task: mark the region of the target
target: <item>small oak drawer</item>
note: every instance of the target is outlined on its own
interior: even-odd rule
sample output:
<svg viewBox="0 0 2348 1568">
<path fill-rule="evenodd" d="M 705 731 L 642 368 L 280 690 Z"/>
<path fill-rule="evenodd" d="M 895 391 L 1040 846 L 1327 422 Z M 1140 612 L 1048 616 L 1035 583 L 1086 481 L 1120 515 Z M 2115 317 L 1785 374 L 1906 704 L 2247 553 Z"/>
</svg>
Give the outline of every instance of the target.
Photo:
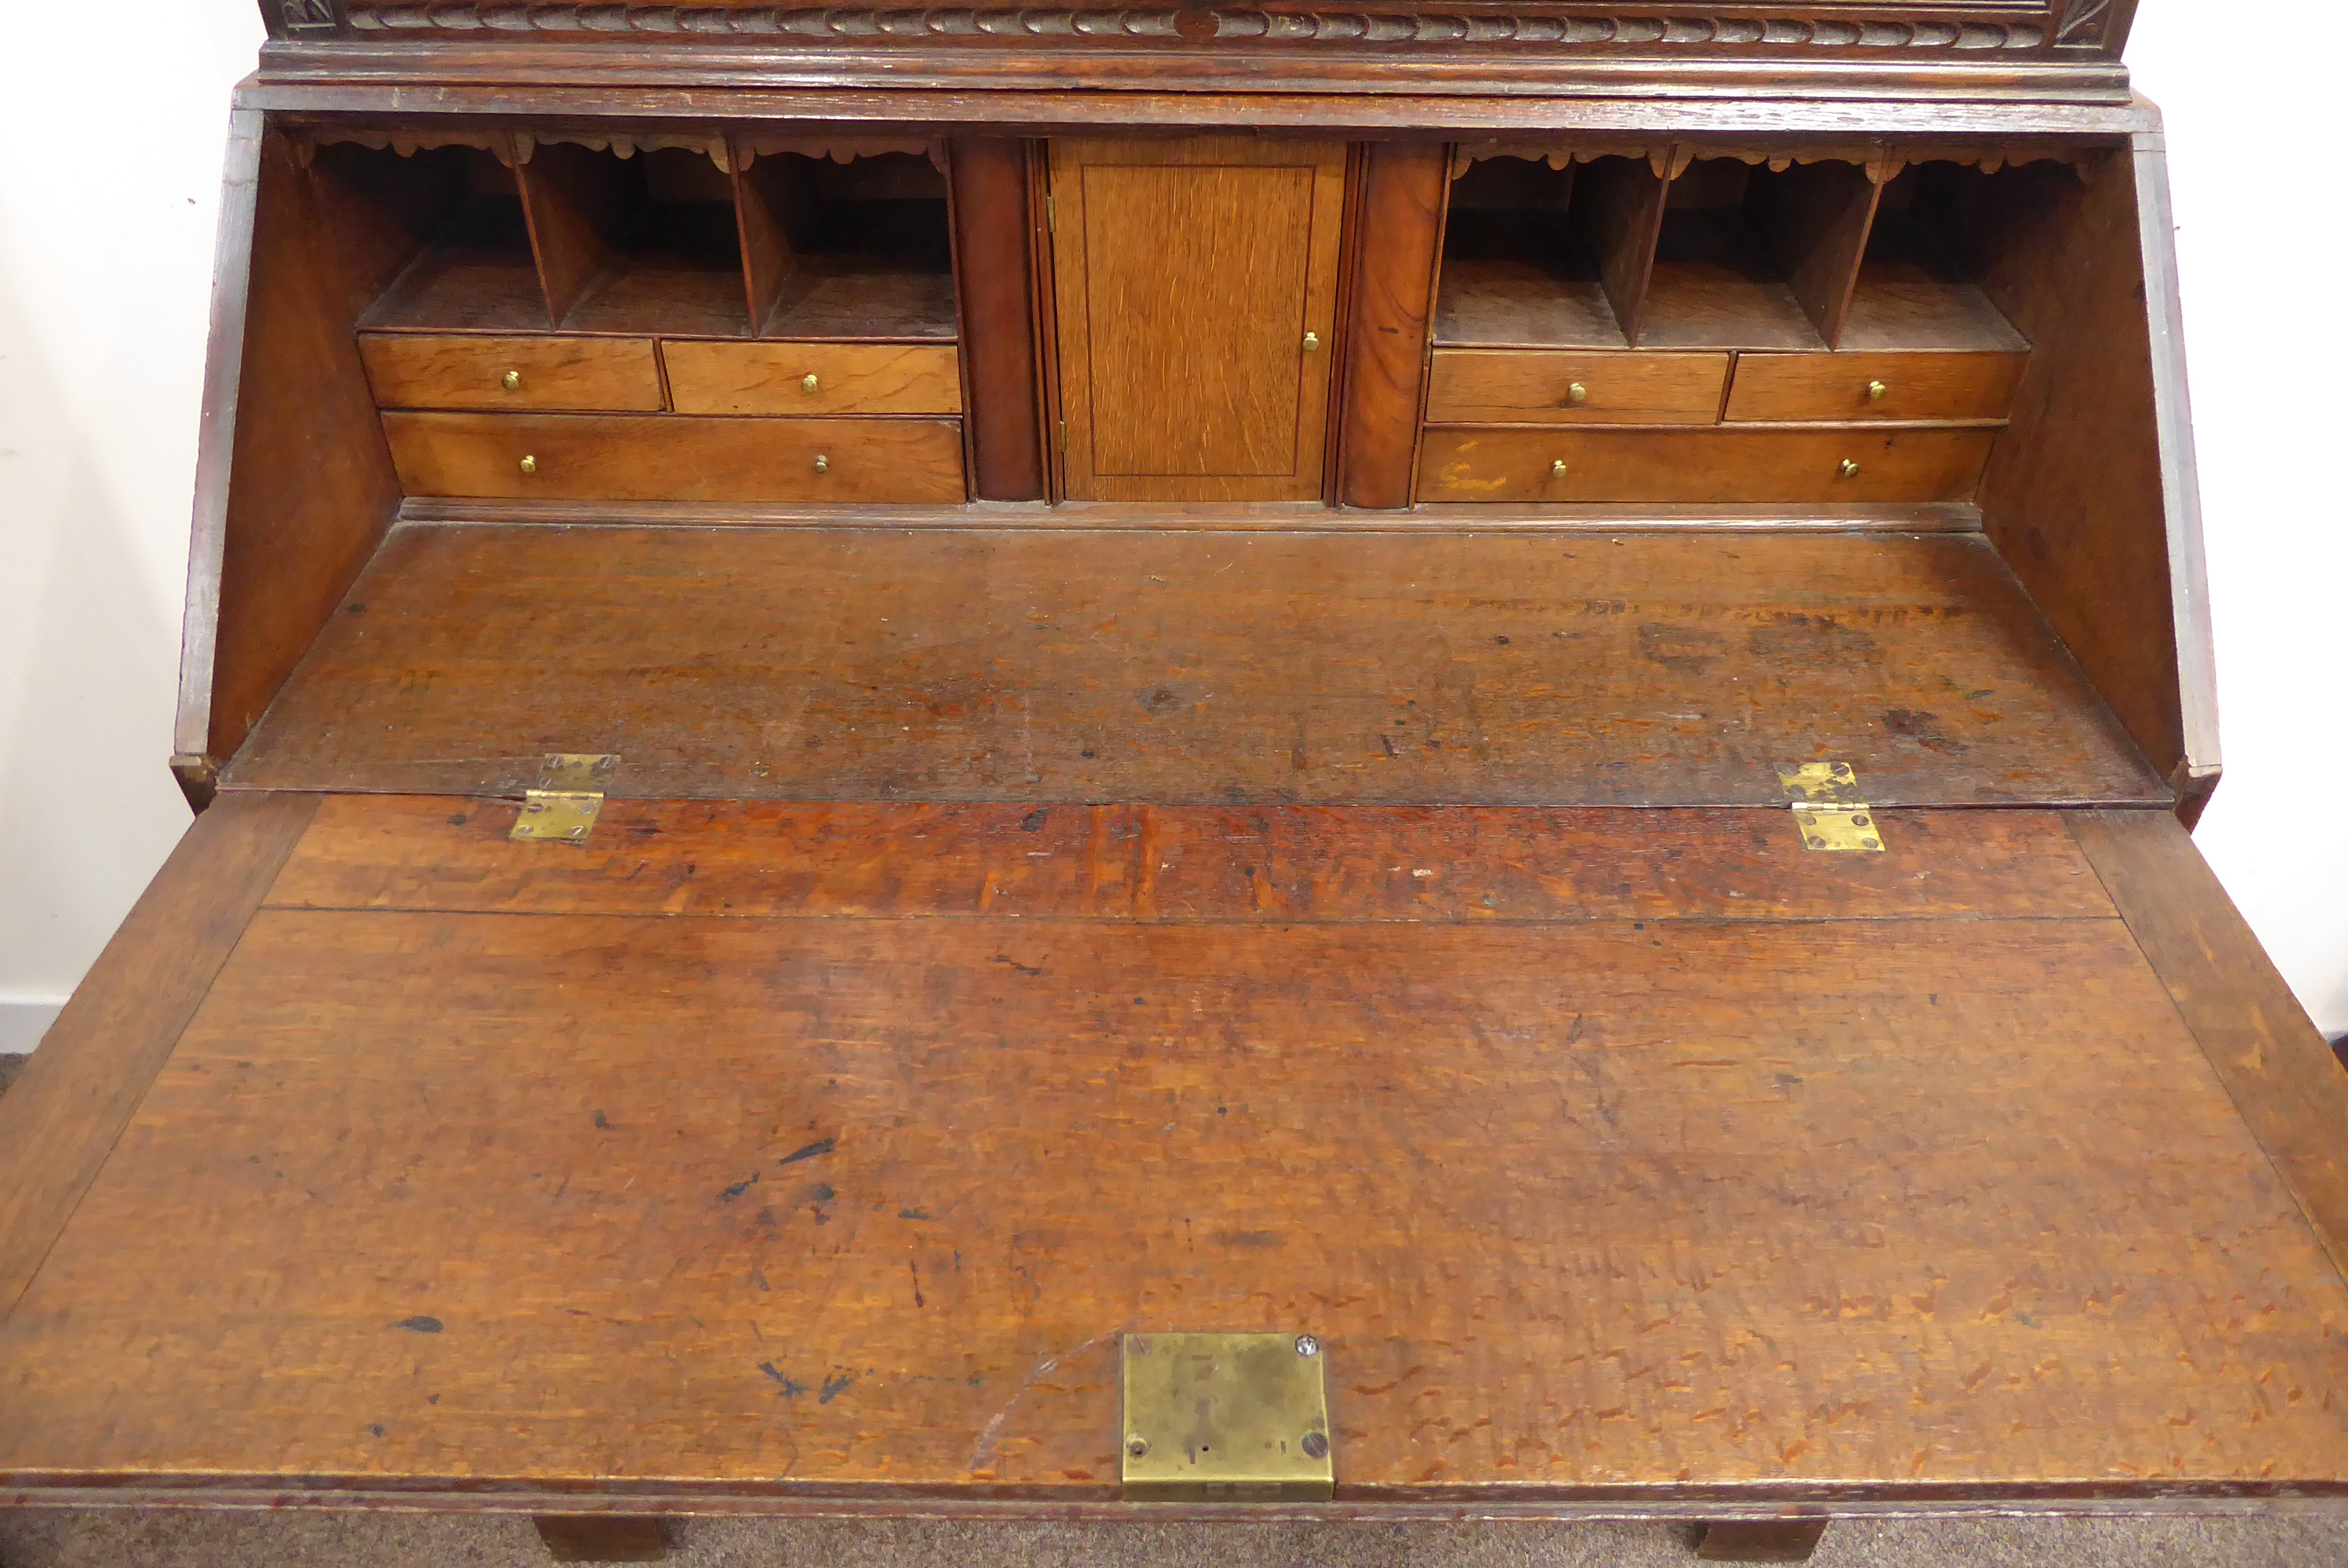
<svg viewBox="0 0 2348 1568">
<path fill-rule="evenodd" d="M 446 335 L 369 333 L 360 335 L 361 353 L 378 407 L 385 408 L 656 412 L 664 406 L 654 345 L 651 339 Z"/>
<path fill-rule="evenodd" d="M 391 412 L 381 415 L 404 492 L 407 495 L 530 499 L 678 500 L 718 503 L 830 502 L 957 503 L 966 498 L 960 424 L 956 419 L 790 418 L 474 415 Z"/>
<path fill-rule="evenodd" d="M 1950 352 L 1895 354 L 1749 353 L 1738 356 L 1725 415 L 1729 421 L 1966 420 L 2006 418 L 2027 354 Z"/>
<path fill-rule="evenodd" d="M 952 346 L 822 343 L 665 341 L 663 347 L 675 407 L 679 413 L 713 415 L 953 414 L 962 411 L 958 352 Z"/>
<path fill-rule="evenodd" d="M 1468 428 L 1427 429 L 1421 451 L 1418 498 L 1422 502 L 1643 503 L 1742 505 L 1957 501 L 1972 499 L 1996 432 L 1991 429 L 1873 429 L 1862 427 L 1778 431 L 1716 428 L 1701 431 L 1542 431 Z"/>
<path fill-rule="evenodd" d="M 1711 423 L 1717 419 L 1730 364 L 1726 354 L 1675 354 L 1438 349 L 1432 354 L 1428 423 L 1543 422 L 1606 424 Z"/>
</svg>

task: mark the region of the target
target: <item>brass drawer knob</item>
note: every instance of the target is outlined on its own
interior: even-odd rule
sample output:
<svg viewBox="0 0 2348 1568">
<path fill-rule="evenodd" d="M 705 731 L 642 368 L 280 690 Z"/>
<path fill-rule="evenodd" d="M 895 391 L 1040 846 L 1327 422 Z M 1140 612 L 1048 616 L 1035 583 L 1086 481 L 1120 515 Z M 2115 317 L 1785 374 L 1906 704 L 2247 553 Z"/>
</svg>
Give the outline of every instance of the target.
<svg viewBox="0 0 2348 1568">
<path fill-rule="evenodd" d="M 1860 472 L 1860 466 L 1857 461 L 1847 458 L 1840 462 L 1838 470 L 1839 476 L 1845 478 L 1856 477 Z"/>
<path fill-rule="evenodd" d="M 1552 460 L 1550 470 L 1551 479 L 1560 479 L 1565 477 L 1569 472 L 1568 464 L 1562 459 Z"/>
<path fill-rule="evenodd" d="M 504 389 L 510 392 L 519 390 L 521 379 L 518 370 L 508 369 L 501 375 L 501 384 Z"/>
<path fill-rule="evenodd" d="M 1308 331 L 1304 335 L 1303 341 L 1303 351 L 1307 354 L 1318 353 L 1320 342 L 1316 333 Z"/>
<path fill-rule="evenodd" d="M 1588 390 L 1584 383 L 1575 382 L 1569 385 L 1566 399 L 1567 404 L 1573 405 L 1580 405 L 1587 403 Z"/>
<path fill-rule="evenodd" d="M 808 374 L 803 377 L 800 383 L 800 391 L 806 395 L 815 395 L 819 389 L 819 376 L 814 374 Z"/>
<path fill-rule="evenodd" d="M 534 475 L 537 471 L 538 466 L 534 455 L 525 455 L 520 458 L 519 466 L 520 472 L 526 475 Z"/>
<path fill-rule="evenodd" d="M 829 469 L 829 463 L 828 455 L 819 454 L 814 460 L 814 468 L 817 473 L 826 473 Z"/>
<path fill-rule="evenodd" d="M 1887 395 L 1890 389 L 1887 384 L 1879 380 L 1870 380 L 1866 386 L 1866 397 L 1870 402 L 1881 402 Z"/>
</svg>

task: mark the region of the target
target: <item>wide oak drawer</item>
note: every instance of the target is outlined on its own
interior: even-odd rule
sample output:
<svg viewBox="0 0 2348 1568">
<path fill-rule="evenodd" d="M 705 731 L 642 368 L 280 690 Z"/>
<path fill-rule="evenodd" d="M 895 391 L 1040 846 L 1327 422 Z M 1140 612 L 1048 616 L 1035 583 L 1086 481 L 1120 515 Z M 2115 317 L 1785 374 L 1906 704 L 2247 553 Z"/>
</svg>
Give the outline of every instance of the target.
<svg viewBox="0 0 2348 1568">
<path fill-rule="evenodd" d="M 1422 447 L 1418 498 L 1424 502 L 1630 502 L 1722 504 L 1950 501 L 1972 499 L 1996 432 L 1989 429 L 1877 429 L 1842 427 L 1814 430 L 1573 431 L 1477 428 L 1428 429 Z"/>
<path fill-rule="evenodd" d="M 1427 420 L 1431 423 L 1531 422 L 1587 423 L 1709 423 L 1717 419 L 1730 365 L 1726 354 L 1665 354 L 1437 349 L 1432 356 Z"/>
<path fill-rule="evenodd" d="M 714 415 L 955 414 L 963 408 L 957 350 L 952 346 L 780 342 L 668 341 L 663 346 L 675 408 L 680 413 Z"/>
<path fill-rule="evenodd" d="M 560 499 L 666 500 L 755 503 L 795 501 L 953 503 L 966 498 L 960 425 L 953 419 L 719 418 L 386 413 L 381 417 L 406 495 Z"/>
<path fill-rule="evenodd" d="M 1731 421 L 2003 419 L 2011 410 L 2015 388 L 2028 356 L 2022 353 L 1794 354 L 1747 353 L 1738 357 L 1725 415 Z"/>
<path fill-rule="evenodd" d="M 362 333 L 358 343 L 378 407 L 467 410 L 658 411 L 664 406 L 654 340 L 614 338 L 509 337 Z"/>
</svg>

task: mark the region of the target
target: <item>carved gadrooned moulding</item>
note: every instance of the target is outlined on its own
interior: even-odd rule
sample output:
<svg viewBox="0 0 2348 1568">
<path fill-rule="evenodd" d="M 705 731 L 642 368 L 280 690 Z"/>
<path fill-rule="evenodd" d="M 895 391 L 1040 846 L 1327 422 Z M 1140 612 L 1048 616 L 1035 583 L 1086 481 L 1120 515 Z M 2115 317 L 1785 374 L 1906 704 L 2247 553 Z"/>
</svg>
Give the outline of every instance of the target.
<svg viewBox="0 0 2348 1568">
<path fill-rule="evenodd" d="M 355 36 L 527 35 L 545 38 L 665 36 L 680 39 L 817 38 L 874 41 L 949 38 L 1067 38 L 1445 46 L 1506 45 L 1702 51 L 1753 48 L 1978 52 L 2099 45 L 2108 0 L 2070 0 L 2060 17 L 2045 4 L 1985 5 L 1960 9 L 1837 6 L 1821 14 L 1767 15 L 1746 6 L 1725 15 L 1642 14 L 1465 5 L 1445 10 L 1375 9 L 973 7 L 798 7 L 702 0 L 701 4 L 558 3 L 554 0 L 286 0 L 280 29 L 295 38 L 326 29 Z"/>
</svg>

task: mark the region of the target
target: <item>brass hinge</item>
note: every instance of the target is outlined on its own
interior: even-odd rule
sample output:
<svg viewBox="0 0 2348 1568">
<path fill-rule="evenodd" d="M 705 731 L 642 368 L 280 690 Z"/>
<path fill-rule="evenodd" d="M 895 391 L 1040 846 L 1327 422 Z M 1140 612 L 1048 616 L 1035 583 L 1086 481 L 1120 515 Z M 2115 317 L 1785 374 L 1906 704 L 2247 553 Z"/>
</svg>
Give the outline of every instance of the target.
<svg viewBox="0 0 2348 1568">
<path fill-rule="evenodd" d="M 527 790 L 510 839 L 584 844 L 594 825 L 604 800 L 603 785 L 620 759 L 613 753 L 548 753 L 543 756 L 537 785 Z"/>
<path fill-rule="evenodd" d="M 1322 1347 L 1311 1334 L 1130 1334 L 1123 1338 L 1122 1497 L 1128 1501 L 1326 1501 L 1334 1495 L 1334 1468 Z"/>
<path fill-rule="evenodd" d="M 1886 850 L 1875 813 L 1865 800 L 1851 765 L 1835 761 L 1777 764 L 1781 790 L 1791 802 L 1791 811 L 1805 846 L 1811 851 L 1882 853 Z"/>
</svg>

